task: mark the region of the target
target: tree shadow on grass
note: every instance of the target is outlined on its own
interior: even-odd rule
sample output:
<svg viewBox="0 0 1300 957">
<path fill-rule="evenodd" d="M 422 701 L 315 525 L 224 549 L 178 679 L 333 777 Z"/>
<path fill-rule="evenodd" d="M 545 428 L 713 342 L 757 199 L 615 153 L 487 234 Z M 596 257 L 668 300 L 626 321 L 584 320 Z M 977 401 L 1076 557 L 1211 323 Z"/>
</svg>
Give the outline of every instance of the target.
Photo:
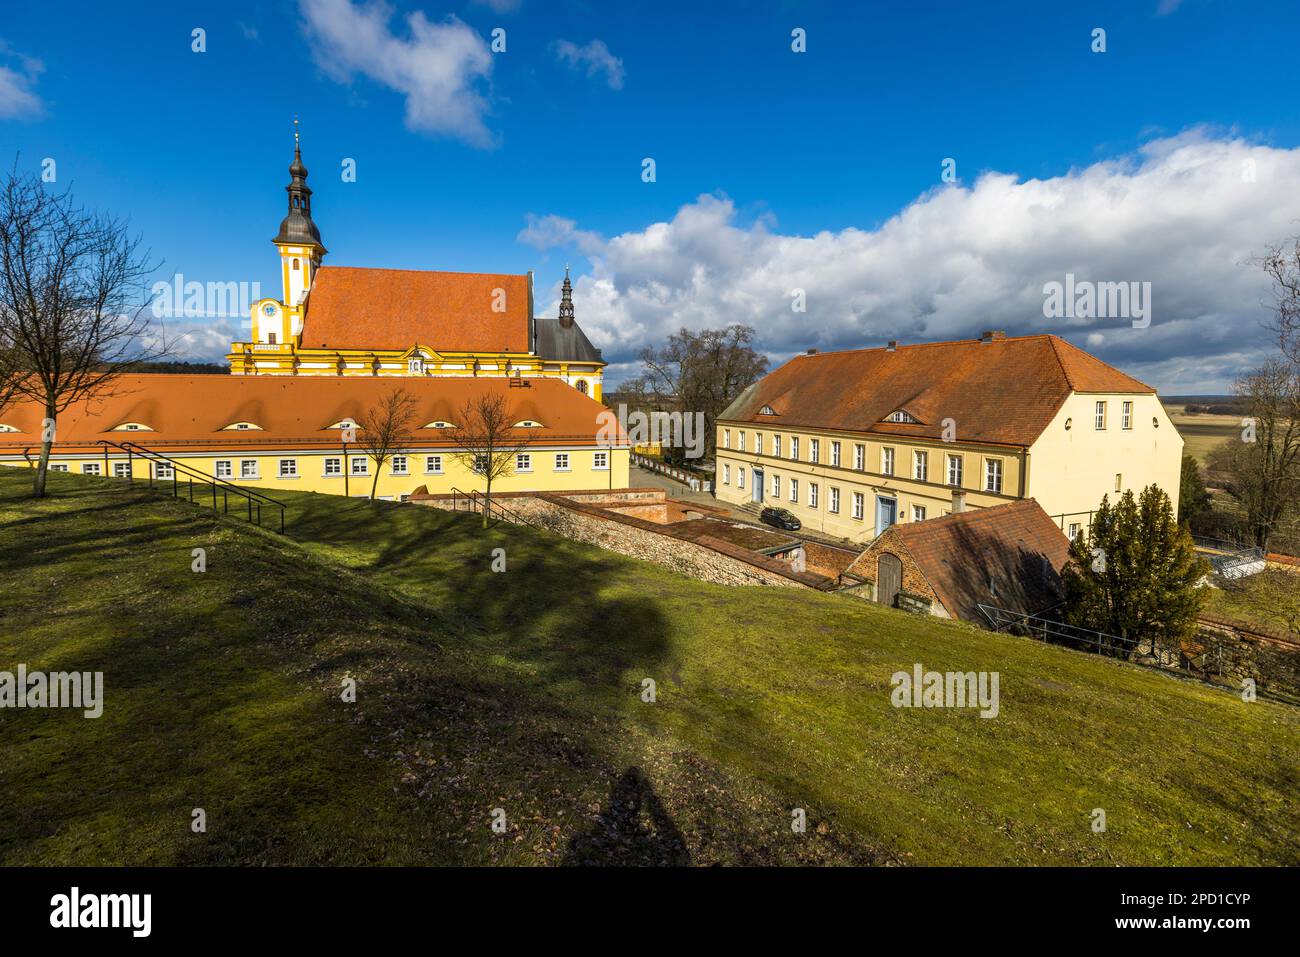
<svg viewBox="0 0 1300 957">
<path fill-rule="evenodd" d="M 562 864 L 582 866 L 628 865 L 637 866 L 688 866 L 692 862 L 684 837 L 664 807 L 650 782 L 638 766 L 628 768 L 616 781 L 594 827 L 589 831 L 575 835 L 570 841 Z"/>
</svg>

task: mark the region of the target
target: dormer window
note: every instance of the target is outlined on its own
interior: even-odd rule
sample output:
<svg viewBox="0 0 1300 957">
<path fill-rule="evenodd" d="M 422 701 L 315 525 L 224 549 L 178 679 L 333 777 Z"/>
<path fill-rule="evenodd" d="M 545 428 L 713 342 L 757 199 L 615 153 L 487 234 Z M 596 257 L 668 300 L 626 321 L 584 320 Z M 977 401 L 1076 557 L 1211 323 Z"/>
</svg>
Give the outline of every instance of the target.
<svg viewBox="0 0 1300 957">
<path fill-rule="evenodd" d="M 144 424 L 136 422 L 126 422 L 114 427 L 112 431 L 153 431 L 153 429 Z"/>
<path fill-rule="evenodd" d="M 513 428 L 539 428 L 543 427 L 541 423 L 535 420 L 526 419 L 514 424 Z"/>
<path fill-rule="evenodd" d="M 897 410 L 889 415 L 884 421 L 900 423 L 919 424 L 919 420 L 904 410 Z"/>
<path fill-rule="evenodd" d="M 759 410 L 759 414 L 764 415 L 775 415 L 777 414 L 773 408 L 769 405 L 765 405 Z"/>
<path fill-rule="evenodd" d="M 20 431 L 17 428 L 8 424 L 0 423 L 0 433 L 16 433 Z"/>
<path fill-rule="evenodd" d="M 261 427 L 254 423 L 246 421 L 241 421 L 230 424 L 222 429 L 224 431 L 236 431 L 255 430 L 262 431 Z"/>
<path fill-rule="evenodd" d="M 441 429 L 454 428 L 455 426 L 451 423 L 444 420 L 436 420 L 421 427 L 427 429 Z"/>
<path fill-rule="evenodd" d="M 415 375 L 423 375 L 425 372 L 425 360 L 421 355 L 408 360 L 408 372 Z"/>
</svg>

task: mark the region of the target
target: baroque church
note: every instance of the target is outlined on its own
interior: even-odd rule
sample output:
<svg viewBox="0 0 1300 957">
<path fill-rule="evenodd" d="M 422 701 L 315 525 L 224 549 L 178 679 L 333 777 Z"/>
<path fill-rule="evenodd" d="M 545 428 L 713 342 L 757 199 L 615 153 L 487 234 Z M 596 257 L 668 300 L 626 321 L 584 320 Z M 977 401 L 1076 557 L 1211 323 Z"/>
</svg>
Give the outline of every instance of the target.
<svg viewBox="0 0 1300 957">
<path fill-rule="evenodd" d="M 605 362 L 576 322 L 567 266 L 557 318 L 535 316 L 532 271 L 522 275 L 325 266 L 326 249 L 312 214 L 307 175 L 296 130 L 294 157 L 289 169 L 288 210 L 273 241 L 280 254 L 283 298 L 262 298 L 251 307 L 251 341 L 233 343 L 228 357 L 232 374 L 250 376 L 489 377 L 557 379 L 600 402 Z"/>
</svg>

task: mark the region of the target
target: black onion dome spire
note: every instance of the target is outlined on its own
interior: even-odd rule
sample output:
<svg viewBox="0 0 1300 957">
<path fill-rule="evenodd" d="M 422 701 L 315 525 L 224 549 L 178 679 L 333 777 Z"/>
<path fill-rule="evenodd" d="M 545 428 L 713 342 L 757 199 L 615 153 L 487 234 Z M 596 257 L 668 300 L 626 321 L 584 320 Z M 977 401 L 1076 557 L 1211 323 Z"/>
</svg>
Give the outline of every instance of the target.
<svg viewBox="0 0 1300 957">
<path fill-rule="evenodd" d="M 561 327 L 568 328 L 574 324 L 575 320 L 574 306 L 572 300 L 572 287 L 569 275 L 569 268 L 566 264 L 566 270 L 562 288 L 562 296 L 558 313 L 558 322 Z"/>
<path fill-rule="evenodd" d="M 308 170 L 302 162 L 296 118 L 295 121 L 295 145 L 294 158 L 289 168 L 291 181 L 286 188 L 288 195 L 288 213 L 282 221 L 277 236 L 273 239 L 273 243 L 296 243 L 321 247 L 321 254 L 325 252 L 318 229 L 311 217 L 311 190 L 306 184 Z"/>
</svg>

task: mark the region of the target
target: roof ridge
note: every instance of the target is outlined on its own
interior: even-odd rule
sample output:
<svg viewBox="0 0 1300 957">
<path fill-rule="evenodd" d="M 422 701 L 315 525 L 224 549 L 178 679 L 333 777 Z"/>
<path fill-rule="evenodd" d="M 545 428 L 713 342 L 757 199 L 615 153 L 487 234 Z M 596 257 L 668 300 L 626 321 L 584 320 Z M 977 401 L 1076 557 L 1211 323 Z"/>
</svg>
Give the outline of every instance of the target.
<svg viewBox="0 0 1300 957">
<path fill-rule="evenodd" d="M 404 273 L 464 276 L 506 276 L 514 278 L 524 279 L 528 278 L 528 272 L 522 273 L 476 272 L 449 270 L 356 266 L 335 264 L 333 265 L 323 265 L 318 268 L 317 273 L 335 270 L 347 270 L 377 272 L 399 272 Z"/>
<path fill-rule="evenodd" d="M 941 346 L 949 346 L 965 344 L 977 344 L 986 345 L 994 343 L 1017 341 L 1025 341 L 1044 338 L 1052 339 L 1057 337 L 1051 333 L 1035 333 L 1019 336 L 1010 336 L 986 342 L 977 337 L 973 338 L 952 339 L 927 342 L 901 343 L 897 345 L 894 351 Z M 796 353 L 789 361 L 800 358 L 816 358 L 820 356 L 837 355 L 883 351 L 888 351 L 888 346 L 865 346 L 860 348 Z"/>
</svg>

